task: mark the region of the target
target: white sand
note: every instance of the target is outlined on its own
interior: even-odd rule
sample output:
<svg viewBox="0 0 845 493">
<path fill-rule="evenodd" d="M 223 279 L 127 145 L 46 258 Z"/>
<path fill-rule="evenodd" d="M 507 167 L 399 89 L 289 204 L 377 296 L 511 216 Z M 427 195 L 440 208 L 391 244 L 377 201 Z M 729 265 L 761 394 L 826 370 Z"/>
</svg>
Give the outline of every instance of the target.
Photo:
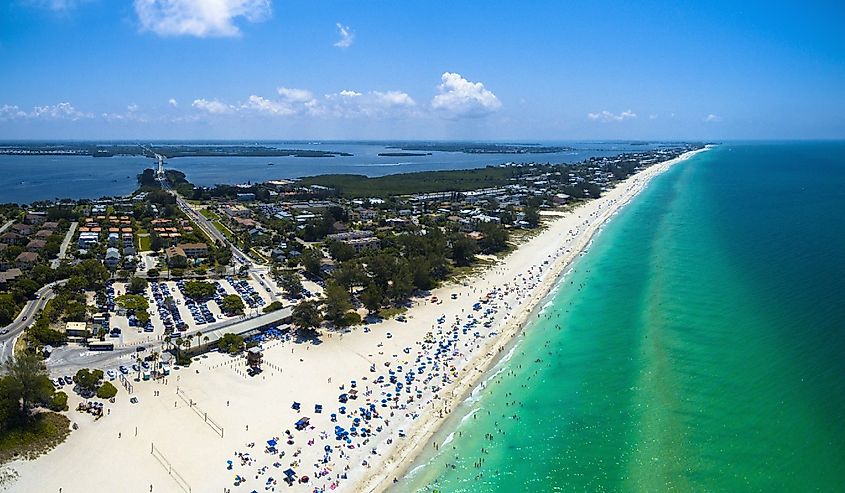
<svg viewBox="0 0 845 493">
<path fill-rule="evenodd" d="M 128 395 L 122 388 L 115 404 L 106 404 L 111 413 L 95 423 L 89 415 L 70 410 L 69 417 L 80 426 L 58 449 L 34 461 L 17 461 L 6 465 L 20 476 L 3 491 L 72 493 L 98 491 L 149 492 L 187 492 L 150 451 L 153 443 L 193 492 L 314 491 L 315 487 L 348 491 L 380 491 L 386 489 L 420 453 L 453 404 L 464 398 L 510 339 L 519 333 L 535 304 L 547 294 L 564 268 L 583 250 L 604 222 L 646 186 L 650 179 L 694 153 L 682 157 L 653 166 L 627 179 L 602 197 L 548 223 L 547 229 L 464 285 L 449 285 L 433 292 L 442 302 L 421 301 L 407 312 L 408 324 L 392 320 L 344 334 L 325 334 L 320 344 L 273 341 L 265 344 L 265 372 L 256 378 L 243 375 L 243 361 L 215 353 L 172 374 L 165 383 L 135 382 L 138 404 L 130 404 Z M 353 436 L 351 446 L 334 439 L 335 423 L 349 430 L 352 425 L 349 415 L 339 415 L 338 423 L 330 422 L 329 415 L 338 411 L 338 394 L 349 391 L 349 380 L 357 380 L 360 397 L 345 404 L 349 412 L 373 402 L 379 415 L 361 426 L 382 430 L 370 437 Z M 404 383 L 408 370 L 418 371 L 412 383 L 390 407 L 381 407 L 384 392 L 396 393 L 394 385 L 376 385 L 374 379 L 403 364 L 397 380 Z M 283 471 L 289 467 L 311 479 L 307 484 L 285 485 Z M 470 314 L 479 322 L 465 333 L 452 331 L 457 316 L 465 324 Z M 292 424 L 304 415 L 310 417 L 312 428 L 297 432 Z M 223 438 L 202 419 L 204 412 L 223 428 Z M 281 438 L 277 453 L 265 453 L 267 439 Z M 478 312 L 471 308 L 484 294 L 497 290 Z M 193 410 L 176 393 L 177 385 L 196 406 Z M 432 341 L 447 347 L 436 356 L 436 344 L 422 342 L 430 331 Z M 328 462 L 322 463 L 325 445 L 332 447 Z M 285 430 L 290 430 L 295 444 L 286 445 Z M 238 487 L 233 484 L 236 474 L 246 478 Z M 290 408 L 293 401 L 301 402 L 301 413 Z M 314 404 L 324 405 L 323 414 L 314 413 Z M 418 361 L 432 360 L 421 373 Z M 235 453 L 249 453 L 249 460 L 241 460 Z M 233 460 L 232 470 L 227 469 L 227 460 Z M 279 484 L 266 483 L 270 476 Z M 445 315 L 445 324 L 436 320 Z"/>
</svg>

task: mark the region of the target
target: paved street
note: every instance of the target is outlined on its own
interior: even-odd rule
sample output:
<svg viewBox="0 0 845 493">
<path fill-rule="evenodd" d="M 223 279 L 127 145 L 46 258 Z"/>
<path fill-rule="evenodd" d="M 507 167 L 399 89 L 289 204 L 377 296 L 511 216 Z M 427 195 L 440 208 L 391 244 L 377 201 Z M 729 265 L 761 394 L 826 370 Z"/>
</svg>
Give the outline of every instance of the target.
<svg viewBox="0 0 845 493">
<path fill-rule="evenodd" d="M 7 332 L 0 335 L 0 362 L 4 362 L 11 358 L 13 352 L 16 339 L 24 329 L 33 323 L 37 314 L 55 294 L 52 289 L 55 286 L 65 283 L 67 281 L 63 280 L 43 286 L 35 295 L 35 298 L 27 303 L 16 319 L 2 330 Z"/>
<path fill-rule="evenodd" d="M 60 250 L 56 259 L 51 262 L 51 266 L 53 269 L 57 268 L 60 264 L 61 260 L 65 258 L 67 253 L 67 250 L 72 239 L 75 231 L 78 225 L 78 222 L 72 222 L 66 235 L 60 247 Z"/>
</svg>

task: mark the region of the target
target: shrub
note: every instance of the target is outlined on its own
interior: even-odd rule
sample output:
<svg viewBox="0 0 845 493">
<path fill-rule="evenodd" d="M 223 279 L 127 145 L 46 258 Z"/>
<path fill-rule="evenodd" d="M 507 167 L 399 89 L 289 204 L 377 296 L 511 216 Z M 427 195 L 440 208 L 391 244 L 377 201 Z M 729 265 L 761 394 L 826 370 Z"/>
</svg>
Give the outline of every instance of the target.
<svg viewBox="0 0 845 493">
<path fill-rule="evenodd" d="M 97 391 L 96 394 L 97 397 L 103 399 L 110 399 L 114 397 L 117 393 L 117 389 L 114 385 L 109 382 L 104 382 Z"/>
<path fill-rule="evenodd" d="M 60 392 L 55 392 L 49 404 L 49 408 L 54 411 L 67 411 L 68 409 L 67 400 L 68 402 L 68 396 L 65 392 L 59 391 Z"/>
</svg>

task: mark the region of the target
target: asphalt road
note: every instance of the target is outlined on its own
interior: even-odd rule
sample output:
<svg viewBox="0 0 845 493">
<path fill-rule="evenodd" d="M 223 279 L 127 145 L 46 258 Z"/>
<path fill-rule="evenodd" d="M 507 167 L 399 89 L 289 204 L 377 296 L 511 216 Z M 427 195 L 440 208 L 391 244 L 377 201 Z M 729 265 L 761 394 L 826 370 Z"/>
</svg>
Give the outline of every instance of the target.
<svg viewBox="0 0 845 493">
<path fill-rule="evenodd" d="M 52 268 L 55 269 L 60 265 L 61 260 L 66 257 L 67 250 L 72 239 L 74 233 L 78 225 L 78 222 L 72 222 L 66 235 L 60 247 L 60 250 L 56 259 L 53 260 L 51 264 Z"/>
<path fill-rule="evenodd" d="M 33 323 L 37 314 L 55 294 L 52 289 L 56 285 L 64 284 L 67 280 L 61 280 L 47 285 L 41 288 L 36 294 L 34 299 L 28 302 L 15 320 L 1 330 L 8 332 L 0 335 L 0 362 L 4 362 L 11 358 L 13 352 L 16 339 L 24 329 Z"/>
</svg>

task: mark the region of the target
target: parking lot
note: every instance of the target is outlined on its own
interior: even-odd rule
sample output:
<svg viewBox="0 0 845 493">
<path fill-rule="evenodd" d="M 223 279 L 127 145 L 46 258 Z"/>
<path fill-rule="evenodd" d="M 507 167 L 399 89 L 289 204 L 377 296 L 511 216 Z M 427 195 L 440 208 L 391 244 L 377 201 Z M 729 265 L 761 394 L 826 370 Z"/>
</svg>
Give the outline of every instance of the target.
<svg viewBox="0 0 845 493">
<path fill-rule="evenodd" d="M 222 312 L 220 305 L 224 296 L 231 295 L 238 295 L 244 303 L 246 315 L 260 313 L 273 297 L 254 279 L 239 279 L 227 277 L 222 279 L 204 281 L 215 285 L 216 293 L 208 301 L 196 301 L 183 294 L 184 281 L 150 281 L 145 293 L 149 306 L 150 321 L 146 324 L 139 324 L 135 316 L 128 316 L 117 307 L 115 299 L 126 292 L 126 284 L 118 282 L 109 285 L 106 290 L 106 306 L 109 316 L 105 326 L 110 333 L 109 340 L 117 345 L 130 345 L 160 340 L 163 336 L 171 333 L 176 334 L 200 329 L 209 324 L 238 318 L 238 316 L 228 316 Z"/>
</svg>

